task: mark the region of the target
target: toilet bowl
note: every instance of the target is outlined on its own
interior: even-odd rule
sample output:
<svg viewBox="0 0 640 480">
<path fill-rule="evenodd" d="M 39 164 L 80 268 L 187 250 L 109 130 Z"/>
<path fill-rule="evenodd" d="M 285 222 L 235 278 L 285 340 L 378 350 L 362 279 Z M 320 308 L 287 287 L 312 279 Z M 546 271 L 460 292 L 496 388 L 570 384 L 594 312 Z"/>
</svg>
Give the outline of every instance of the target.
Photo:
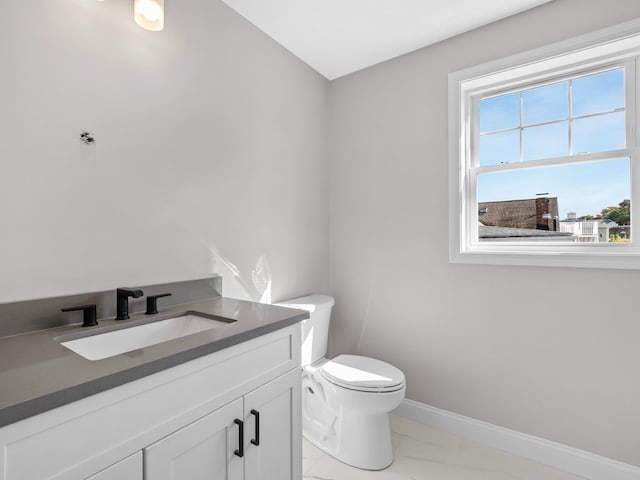
<svg viewBox="0 0 640 480">
<path fill-rule="evenodd" d="M 310 312 L 310 318 L 302 323 L 302 398 L 303 434 L 306 439 L 323 451 L 349 465 L 368 470 L 381 470 L 393 463 L 393 454 L 388 413 L 399 405 L 405 396 L 406 387 L 404 374 L 397 368 L 385 362 L 367 357 L 352 355 L 340 355 L 333 359 L 325 358 L 331 309 L 334 303 L 333 297 L 316 294 L 281 302 L 281 306 L 306 309 Z"/>
</svg>

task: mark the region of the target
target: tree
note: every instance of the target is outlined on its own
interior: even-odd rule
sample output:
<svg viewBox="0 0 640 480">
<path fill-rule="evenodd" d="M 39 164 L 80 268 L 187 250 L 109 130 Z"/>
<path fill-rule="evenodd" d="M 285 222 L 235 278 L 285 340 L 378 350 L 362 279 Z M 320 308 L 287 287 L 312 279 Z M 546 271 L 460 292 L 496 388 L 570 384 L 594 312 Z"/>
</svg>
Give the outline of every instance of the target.
<svg viewBox="0 0 640 480">
<path fill-rule="evenodd" d="M 604 210 L 603 209 L 604 218 L 609 219 L 615 222 L 619 225 L 629 225 L 630 217 L 630 199 L 625 199 L 617 205 L 619 207 L 610 207 Z"/>
</svg>

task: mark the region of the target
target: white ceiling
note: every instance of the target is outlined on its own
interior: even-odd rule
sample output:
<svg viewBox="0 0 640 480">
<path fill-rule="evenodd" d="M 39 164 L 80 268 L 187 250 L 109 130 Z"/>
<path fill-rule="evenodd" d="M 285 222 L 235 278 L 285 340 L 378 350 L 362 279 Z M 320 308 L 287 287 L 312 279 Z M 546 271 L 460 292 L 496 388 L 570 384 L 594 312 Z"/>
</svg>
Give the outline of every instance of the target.
<svg viewBox="0 0 640 480">
<path fill-rule="evenodd" d="M 551 1 L 547 0 L 222 0 L 228 5 L 313 68 L 329 79 L 334 79 L 375 64 Z"/>
</svg>

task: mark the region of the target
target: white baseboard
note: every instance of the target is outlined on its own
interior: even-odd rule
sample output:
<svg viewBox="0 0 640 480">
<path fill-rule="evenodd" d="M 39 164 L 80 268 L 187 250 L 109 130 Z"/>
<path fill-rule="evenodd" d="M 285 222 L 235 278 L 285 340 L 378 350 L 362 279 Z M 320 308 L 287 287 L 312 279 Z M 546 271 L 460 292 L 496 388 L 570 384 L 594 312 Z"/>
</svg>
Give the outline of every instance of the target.
<svg viewBox="0 0 640 480">
<path fill-rule="evenodd" d="M 393 413 L 416 422 L 434 427 L 447 432 L 542 463 L 590 480 L 640 480 L 640 468 L 578 449 L 515 431 L 460 415 L 411 400 L 405 399 Z"/>
</svg>

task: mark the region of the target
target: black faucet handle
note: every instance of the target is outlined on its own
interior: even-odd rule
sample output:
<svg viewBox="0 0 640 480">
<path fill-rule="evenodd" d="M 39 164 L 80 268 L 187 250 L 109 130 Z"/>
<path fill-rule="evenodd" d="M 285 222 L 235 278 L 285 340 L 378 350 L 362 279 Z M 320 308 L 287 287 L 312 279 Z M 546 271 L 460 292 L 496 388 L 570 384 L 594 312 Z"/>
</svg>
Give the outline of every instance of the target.
<svg viewBox="0 0 640 480">
<path fill-rule="evenodd" d="M 87 327 L 94 326 L 98 325 L 97 318 L 97 309 L 95 304 L 88 304 L 74 307 L 62 308 L 61 311 L 63 312 L 78 311 L 83 310 L 83 322 L 82 327 Z"/>
<path fill-rule="evenodd" d="M 157 298 L 167 297 L 173 295 L 170 293 L 162 293 L 164 294 L 151 295 L 147 296 L 146 302 L 147 304 L 147 308 L 145 314 L 149 315 L 158 313 L 157 304 Z"/>
</svg>

